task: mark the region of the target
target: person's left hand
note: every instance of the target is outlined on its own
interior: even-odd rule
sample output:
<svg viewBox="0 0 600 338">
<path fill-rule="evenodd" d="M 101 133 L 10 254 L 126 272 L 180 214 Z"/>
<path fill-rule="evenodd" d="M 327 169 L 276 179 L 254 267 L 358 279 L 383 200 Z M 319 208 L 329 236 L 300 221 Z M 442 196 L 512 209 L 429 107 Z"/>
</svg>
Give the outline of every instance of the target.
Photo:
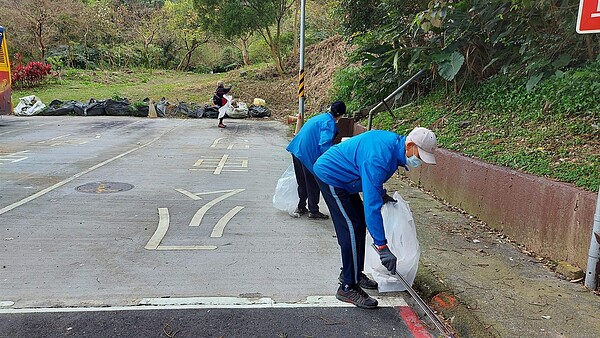
<svg viewBox="0 0 600 338">
<path fill-rule="evenodd" d="M 394 204 L 397 202 L 397 201 L 386 193 L 382 196 L 383 200 L 383 204 L 385 204 L 389 202 L 390 202 Z"/>
</svg>

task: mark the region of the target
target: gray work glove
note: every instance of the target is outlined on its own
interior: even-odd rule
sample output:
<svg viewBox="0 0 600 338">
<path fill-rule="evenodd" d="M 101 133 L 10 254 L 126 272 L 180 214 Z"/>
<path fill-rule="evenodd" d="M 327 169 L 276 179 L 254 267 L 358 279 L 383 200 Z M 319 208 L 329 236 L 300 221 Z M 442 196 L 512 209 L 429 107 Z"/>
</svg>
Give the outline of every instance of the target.
<svg viewBox="0 0 600 338">
<path fill-rule="evenodd" d="M 391 252 L 387 246 L 385 246 L 385 247 L 379 250 L 378 248 L 378 251 L 382 265 L 386 267 L 392 274 L 396 274 L 396 267 L 397 259 L 395 255 Z"/>
<path fill-rule="evenodd" d="M 397 201 L 386 193 L 382 196 L 383 200 L 383 204 L 385 204 L 389 202 L 390 202 L 394 204 L 397 202 Z"/>
</svg>

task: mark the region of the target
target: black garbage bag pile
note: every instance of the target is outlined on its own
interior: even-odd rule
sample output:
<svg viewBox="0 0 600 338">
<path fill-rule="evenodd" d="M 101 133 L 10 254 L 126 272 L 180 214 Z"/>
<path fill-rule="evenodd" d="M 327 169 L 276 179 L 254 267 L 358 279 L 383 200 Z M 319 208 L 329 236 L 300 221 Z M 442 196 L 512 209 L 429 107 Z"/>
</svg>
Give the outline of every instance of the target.
<svg viewBox="0 0 600 338">
<path fill-rule="evenodd" d="M 46 109 L 37 114 L 43 116 L 58 116 L 62 115 L 85 116 L 124 116 L 147 117 L 149 114 L 149 107 L 150 101 L 148 98 L 144 99 L 142 104 L 131 105 L 128 99 L 117 98 L 117 99 L 98 100 L 91 98 L 86 104 L 78 101 L 67 101 L 53 100 Z M 219 114 L 218 107 L 206 104 L 200 105 L 193 103 L 179 102 L 174 111 L 177 114 L 183 114 L 187 117 L 192 118 L 217 118 Z M 248 116 L 256 118 L 270 117 L 271 113 L 269 109 L 260 105 L 251 105 L 248 109 Z M 167 117 L 166 106 L 170 104 L 163 97 L 155 106 L 158 117 Z"/>
<path fill-rule="evenodd" d="M 268 117 L 272 116 L 271 115 L 271 111 L 267 108 L 263 106 L 251 105 L 248 110 L 248 112 L 249 116 L 257 118 Z"/>
<path fill-rule="evenodd" d="M 48 105 L 47 109 L 37 115 L 48 116 L 60 116 L 64 115 L 83 116 L 85 110 L 85 106 L 83 103 L 76 101 L 69 101 L 65 102 L 58 100 L 54 100 Z"/>
<path fill-rule="evenodd" d="M 193 118 L 200 118 L 204 117 L 205 111 L 204 107 L 201 107 L 194 104 L 193 103 L 191 107 L 190 108 L 186 102 L 179 102 L 175 109 L 175 113 L 178 114 L 184 114 L 188 117 Z"/>
<path fill-rule="evenodd" d="M 105 100 L 97 100 L 92 98 L 86 104 L 78 101 L 68 101 L 64 102 L 59 100 L 53 100 L 44 111 L 38 114 L 42 116 L 59 116 L 63 115 L 86 116 L 128 116 L 147 117 L 149 109 L 148 106 L 143 106 L 136 108 L 131 105 L 127 99 L 115 100 L 111 99 Z"/>
</svg>

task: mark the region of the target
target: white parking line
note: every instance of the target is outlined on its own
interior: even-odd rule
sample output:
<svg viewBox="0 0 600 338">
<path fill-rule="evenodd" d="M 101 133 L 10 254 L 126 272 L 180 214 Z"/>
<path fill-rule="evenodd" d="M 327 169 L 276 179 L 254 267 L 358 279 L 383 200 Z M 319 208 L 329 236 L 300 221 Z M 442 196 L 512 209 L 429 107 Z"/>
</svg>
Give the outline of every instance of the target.
<svg viewBox="0 0 600 338">
<path fill-rule="evenodd" d="M 47 142 L 52 141 L 63 138 L 72 134 L 66 134 L 64 135 L 58 136 L 50 139 L 38 142 L 39 144 L 43 144 Z"/>
<path fill-rule="evenodd" d="M 200 297 L 178 298 L 142 298 L 138 305 L 128 306 L 90 307 L 40 308 L 0 309 L 0 314 L 52 313 L 91 312 L 129 311 L 152 310 L 203 309 L 214 309 L 218 308 L 233 309 L 283 308 L 353 308 L 354 305 L 337 300 L 334 296 L 308 296 L 306 299 L 298 302 L 277 302 L 268 297 L 256 298 L 230 297 Z M 379 307 L 383 308 L 408 306 L 402 297 L 374 296 L 379 302 Z"/>
</svg>

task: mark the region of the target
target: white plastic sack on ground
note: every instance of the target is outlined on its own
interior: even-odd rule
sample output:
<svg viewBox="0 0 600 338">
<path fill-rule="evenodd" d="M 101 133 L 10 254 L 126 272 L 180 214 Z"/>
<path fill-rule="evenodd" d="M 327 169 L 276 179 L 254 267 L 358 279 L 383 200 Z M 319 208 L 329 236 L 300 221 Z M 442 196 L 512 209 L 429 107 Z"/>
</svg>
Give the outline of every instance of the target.
<svg viewBox="0 0 600 338">
<path fill-rule="evenodd" d="M 228 110 L 227 111 L 227 116 L 231 118 L 244 118 L 248 117 L 248 113 L 249 111 L 247 106 L 246 103 L 242 102 L 238 102 L 237 107 L 233 107 L 233 105 L 230 105 Z"/>
<path fill-rule="evenodd" d="M 231 95 L 224 95 L 223 97 L 227 100 L 226 104 L 219 108 L 218 111 L 219 111 L 218 118 L 224 118 L 228 110 L 231 105 L 232 97 Z"/>
<path fill-rule="evenodd" d="M 46 107 L 37 96 L 31 95 L 19 99 L 19 103 L 17 105 L 14 109 L 14 114 L 21 116 L 30 116 L 38 114 L 42 112 Z"/>
<path fill-rule="evenodd" d="M 420 254 L 420 249 L 416 234 L 416 230 L 411 210 L 407 202 L 396 191 L 392 197 L 398 202 L 396 204 L 388 203 L 384 204 L 381 210 L 383 218 L 384 227 L 389 249 L 397 258 L 397 272 L 402 275 L 411 286 L 416 276 Z M 379 285 L 379 292 L 403 291 L 406 290 L 397 277 L 392 276 L 386 268 L 382 265 L 378 254 L 372 247 L 373 239 L 368 233 L 367 236 L 365 254 L 365 272 L 372 274 L 373 278 Z"/>
<path fill-rule="evenodd" d="M 298 191 L 297 192 L 298 186 L 296 179 L 293 165 L 290 165 L 286 170 L 278 181 L 273 199 L 273 206 L 278 209 L 287 212 L 291 215 L 293 214 L 298 204 L 299 200 Z"/>
</svg>

